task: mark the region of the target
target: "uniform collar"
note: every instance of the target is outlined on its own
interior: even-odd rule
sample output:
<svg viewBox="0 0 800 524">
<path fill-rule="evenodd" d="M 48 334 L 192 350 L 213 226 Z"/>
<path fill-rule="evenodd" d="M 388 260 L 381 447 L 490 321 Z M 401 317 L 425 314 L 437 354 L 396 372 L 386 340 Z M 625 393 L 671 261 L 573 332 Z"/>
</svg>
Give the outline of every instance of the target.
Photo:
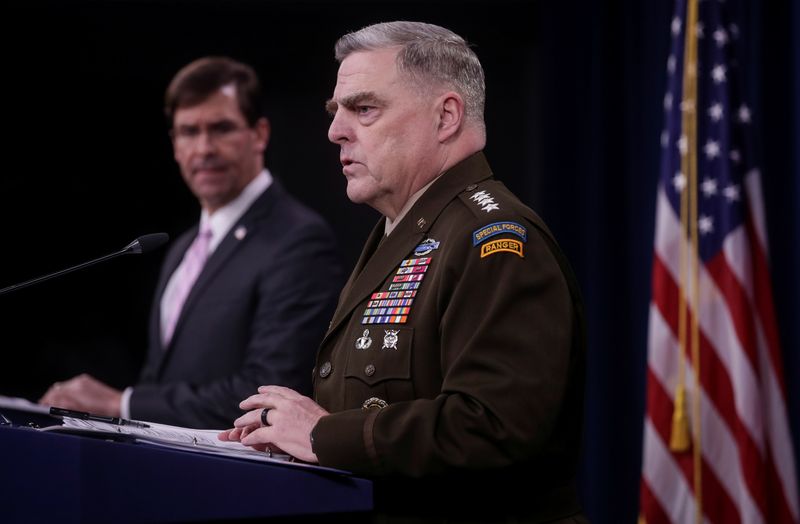
<svg viewBox="0 0 800 524">
<path fill-rule="evenodd" d="M 354 308 L 385 281 L 404 255 L 410 253 L 418 246 L 446 206 L 462 192 L 481 181 L 491 177 L 492 173 L 482 152 L 478 152 L 457 164 L 440 176 L 421 196 L 395 228 L 391 235 L 378 245 L 384 226 L 383 220 L 376 225 L 367 242 L 357 265 L 346 287 L 326 338 L 348 317 Z M 374 253 L 368 253 L 374 248 Z"/>
</svg>

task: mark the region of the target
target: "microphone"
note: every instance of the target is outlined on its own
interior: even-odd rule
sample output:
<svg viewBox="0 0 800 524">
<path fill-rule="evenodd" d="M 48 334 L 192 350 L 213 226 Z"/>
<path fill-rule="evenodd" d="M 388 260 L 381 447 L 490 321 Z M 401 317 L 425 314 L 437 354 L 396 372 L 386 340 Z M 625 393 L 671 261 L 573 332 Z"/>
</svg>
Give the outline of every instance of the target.
<svg viewBox="0 0 800 524">
<path fill-rule="evenodd" d="M 169 237 L 166 233 L 160 232 L 162 233 L 156 233 L 144 235 L 136 239 L 123 249 L 119 254 L 127 253 L 138 254 L 145 254 L 155 249 L 168 242 Z"/>
<path fill-rule="evenodd" d="M 4 294 L 75 271 L 122 255 L 131 254 L 144 254 L 152 251 L 166 243 L 170 237 L 165 233 L 161 232 L 140 236 L 122 249 L 118 251 L 90 261 L 59 271 L 0 289 L 0 295 Z"/>
</svg>

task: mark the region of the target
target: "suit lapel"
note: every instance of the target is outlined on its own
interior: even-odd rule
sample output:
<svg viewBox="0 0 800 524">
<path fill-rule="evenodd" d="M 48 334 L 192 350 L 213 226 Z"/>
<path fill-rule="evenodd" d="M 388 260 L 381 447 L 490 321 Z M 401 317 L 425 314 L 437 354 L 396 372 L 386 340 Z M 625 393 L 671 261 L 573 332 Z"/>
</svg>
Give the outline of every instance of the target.
<svg viewBox="0 0 800 524">
<path fill-rule="evenodd" d="M 381 286 L 406 255 L 419 245 L 448 203 L 464 190 L 468 184 L 490 177 L 491 172 L 483 154 L 476 153 L 442 175 L 420 198 L 385 241 L 375 248 L 383 233 L 384 220 L 381 220 L 371 234 L 368 240 L 351 277 L 343 292 L 329 330 L 323 341 L 323 345 L 344 321 L 349 318 L 354 309 Z"/>
<path fill-rule="evenodd" d="M 151 326 L 150 344 L 158 348 L 157 354 L 163 358 L 164 352 L 164 348 L 161 335 L 161 302 L 167 285 L 170 279 L 182 260 L 185 253 L 188 249 L 198 232 L 199 226 L 196 225 L 184 233 L 175 241 L 163 263 L 163 266 L 154 296 L 155 297 L 151 315 Z"/>
<path fill-rule="evenodd" d="M 169 346 L 171 347 L 180 336 L 179 332 L 195 305 L 219 272 L 223 269 L 227 260 L 256 232 L 259 222 L 273 210 L 276 200 L 280 197 L 282 190 L 277 180 L 273 180 L 272 185 L 252 203 L 249 209 L 237 220 L 208 259 L 187 297 L 176 324 L 174 333 Z M 244 227 L 245 236 L 237 236 L 236 231 Z M 196 235 L 197 228 L 195 226 L 194 230 Z M 189 241 L 191 244 L 192 236 Z"/>
</svg>

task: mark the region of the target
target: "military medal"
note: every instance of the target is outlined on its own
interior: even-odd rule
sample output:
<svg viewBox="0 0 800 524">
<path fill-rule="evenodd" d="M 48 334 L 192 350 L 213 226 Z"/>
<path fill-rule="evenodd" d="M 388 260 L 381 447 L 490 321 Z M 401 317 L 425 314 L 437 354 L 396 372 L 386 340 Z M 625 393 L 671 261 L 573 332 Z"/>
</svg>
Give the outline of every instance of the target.
<svg viewBox="0 0 800 524">
<path fill-rule="evenodd" d="M 380 291 L 372 294 L 363 313 L 362 324 L 402 324 L 406 323 L 419 287 L 426 275 L 432 261 L 432 257 L 421 257 L 402 260 L 390 281 L 388 291 Z M 414 256 L 425 255 L 438 248 L 440 243 L 429 237 L 415 248 Z M 389 348 L 385 344 L 384 349 Z"/>
</svg>

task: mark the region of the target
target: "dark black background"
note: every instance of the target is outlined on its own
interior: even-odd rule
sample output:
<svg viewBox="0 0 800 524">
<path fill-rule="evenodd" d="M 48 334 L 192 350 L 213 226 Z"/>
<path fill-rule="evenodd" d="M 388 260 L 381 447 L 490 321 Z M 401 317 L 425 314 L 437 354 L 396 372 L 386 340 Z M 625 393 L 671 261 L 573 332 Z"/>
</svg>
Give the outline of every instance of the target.
<svg viewBox="0 0 800 524">
<path fill-rule="evenodd" d="M 452 2 L 124 1 L 21 2 L 7 7 L 3 17 L 3 186 L 0 288 L 117 250 L 141 234 L 164 230 L 174 237 L 198 218 L 199 208 L 182 183 L 172 156 L 162 109 L 163 89 L 183 64 L 206 54 L 225 54 L 254 65 L 261 77 L 273 130 L 266 165 L 298 197 L 324 215 L 337 233 L 346 265 L 350 268 L 378 214 L 347 202 L 336 148 L 325 139 L 329 119 L 322 107 L 334 88 L 336 68 L 331 47 L 340 34 L 380 20 L 413 19 L 445 25 L 471 41 L 487 72 L 487 153 L 496 175 L 547 220 L 576 268 L 587 302 L 590 344 L 583 488 L 587 511 L 594 522 L 634 522 L 637 507 L 655 188 L 657 183 L 671 2 L 518 2 L 505 0 Z M 50 383 L 86 371 L 120 388 L 134 381 L 143 356 L 147 315 L 163 250 L 153 255 L 123 258 L 0 298 L 0 394 L 37 398 Z M 798 327 L 800 199 L 800 39 L 800 9 L 789 0 L 762 3 L 745 1 L 750 49 L 748 87 L 758 128 L 772 253 L 773 277 L 796 442 L 800 391 L 800 332 Z"/>
</svg>

